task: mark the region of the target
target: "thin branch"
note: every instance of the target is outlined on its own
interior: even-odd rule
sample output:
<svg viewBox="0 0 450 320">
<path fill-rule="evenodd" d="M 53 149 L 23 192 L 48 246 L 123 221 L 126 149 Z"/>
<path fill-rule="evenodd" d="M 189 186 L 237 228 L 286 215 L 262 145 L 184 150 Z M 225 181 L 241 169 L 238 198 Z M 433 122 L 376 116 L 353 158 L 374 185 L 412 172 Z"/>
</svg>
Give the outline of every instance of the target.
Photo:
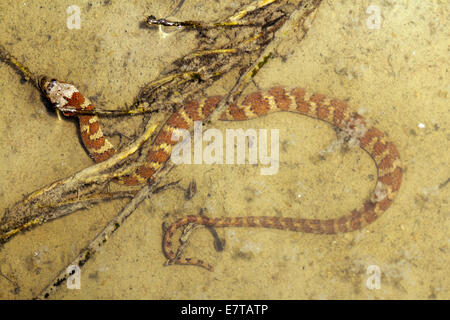
<svg viewBox="0 0 450 320">
<path fill-rule="evenodd" d="M 298 9 L 294 10 L 291 1 L 271 0 L 256 1 L 250 6 L 230 17 L 228 21 L 239 21 L 247 15 L 256 20 L 253 26 L 258 26 L 259 30 L 234 33 L 226 38 L 225 45 L 219 48 L 211 49 L 210 38 L 203 33 L 203 41 L 197 51 L 174 62 L 172 68 L 167 71 L 166 76 L 145 86 L 127 114 L 151 112 L 147 110 L 165 110 L 170 97 L 176 92 L 178 97 L 188 98 L 210 86 L 213 82 L 233 69 L 246 70 L 228 93 L 220 102 L 205 123 L 204 129 L 211 127 L 224 111 L 227 105 L 236 100 L 249 82 L 276 52 L 281 42 L 294 36 L 301 39 L 306 33 L 310 24 L 307 19 L 312 17 L 322 0 L 304 0 Z M 133 198 L 118 214 L 70 264 L 82 267 L 126 220 L 131 215 L 141 202 L 152 194 L 161 191 L 171 185 L 159 186 L 175 165 L 168 161 L 152 178 L 145 186 L 138 191 L 110 194 L 101 192 L 105 185 L 115 178 L 133 169 L 136 164 L 126 160 L 138 150 L 145 156 L 144 147 L 152 145 L 145 142 L 155 140 L 155 135 L 165 123 L 169 115 L 158 125 L 146 124 L 144 131 L 130 147 L 106 161 L 87 168 L 70 177 L 56 182 L 33 193 L 7 211 L 0 222 L 0 243 L 5 242 L 17 232 L 52 219 L 57 218 L 109 198 Z M 58 275 L 40 294 L 37 298 L 47 298 L 69 277 L 64 268 Z M 15 66 L 16 70 L 28 81 L 34 76 L 24 67 L 0 49 L 0 59 Z M 216 40 L 217 34 L 211 33 L 211 38 Z M 210 30 L 199 30 L 199 32 L 214 32 Z M 37 78 L 32 82 L 38 85 Z M 225 55 L 230 59 L 221 59 Z"/>
</svg>

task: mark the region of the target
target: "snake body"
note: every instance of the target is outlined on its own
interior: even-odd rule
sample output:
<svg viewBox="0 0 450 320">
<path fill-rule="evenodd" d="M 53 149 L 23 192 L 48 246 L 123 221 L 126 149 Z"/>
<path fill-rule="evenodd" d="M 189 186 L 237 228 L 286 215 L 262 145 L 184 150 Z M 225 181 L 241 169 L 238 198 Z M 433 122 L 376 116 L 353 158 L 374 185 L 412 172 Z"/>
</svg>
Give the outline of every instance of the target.
<svg viewBox="0 0 450 320">
<path fill-rule="evenodd" d="M 362 206 L 343 216 L 326 220 L 260 216 L 211 218 L 203 216 L 187 216 L 176 221 L 165 231 L 163 242 L 163 250 L 170 263 L 196 265 L 210 270 L 213 268 L 209 264 L 199 259 L 189 258 L 181 258 L 179 253 L 173 250 L 172 239 L 176 230 L 189 224 L 196 224 L 215 227 L 261 227 L 319 234 L 334 234 L 348 232 L 360 229 L 373 222 L 388 209 L 399 190 L 402 178 L 402 169 L 398 149 L 385 133 L 372 126 L 359 114 L 351 110 L 345 102 L 337 99 L 331 99 L 321 94 L 312 93 L 302 88 L 273 87 L 265 91 L 249 94 L 238 104 L 232 104 L 221 116 L 221 120 L 230 121 L 241 121 L 255 118 L 279 111 L 284 111 L 304 115 L 324 121 L 340 129 L 348 139 L 368 153 L 375 163 L 378 175 L 376 185 L 370 196 L 364 201 Z M 196 121 L 201 121 L 213 111 L 221 99 L 220 95 L 187 102 L 178 110 L 172 114 L 157 135 L 148 153 L 146 162 L 132 173 L 121 178 L 120 182 L 127 185 L 135 185 L 145 182 L 157 172 L 169 158 L 172 150 L 177 141 L 171 141 L 172 133 L 178 129 L 190 129 Z M 57 81 L 44 79 L 40 86 L 50 101 L 58 106 L 75 110 L 64 114 L 78 116 L 83 143 L 92 158 L 97 162 L 105 161 L 115 153 L 114 147 L 104 136 L 99 125 L 97 115 L 77 115 L 76 110 L 94 110 L 94 106 L 72 85 Z"/>
</svg>

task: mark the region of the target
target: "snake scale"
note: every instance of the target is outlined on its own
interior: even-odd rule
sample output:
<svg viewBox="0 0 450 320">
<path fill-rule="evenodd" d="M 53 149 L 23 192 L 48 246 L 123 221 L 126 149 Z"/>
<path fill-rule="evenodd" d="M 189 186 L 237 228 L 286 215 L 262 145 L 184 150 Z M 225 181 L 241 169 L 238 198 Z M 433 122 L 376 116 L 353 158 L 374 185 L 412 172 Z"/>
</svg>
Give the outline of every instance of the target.
<svg viewBox="0 0 450 320">
<path fill-rule="evenodd" d="M 361 207 L 339 217 L 325 220 L 281 217 L 256 216 L 238 217 L 223 217 L 213 218 L 191 215 L 177 220 L 165 231 L 163 242 L 163 250 L 170 264 L 196 265 L 212 271 L 212 266 L 202 260 L 193 258 L 182 258 L 173 248 L 172 239 L 176 230 L 190 224 L 195 224 L 214 227 L 255 227 L 270 228 L 317 234 L 334 234 L 348 232 L 360 229 L 373 222 L 388 209 L 399 190 L 402 178 L 402 168 L 398 150 L 386 134 L 371 125 L 359 114 L 351 110 L 345 102 L 299 88 L 274 87 L 268 90 L 250 94 L 243 98 L 241 103 L 232 104 L 221 116 L 221 120 L 230 121 L 241 121 L 255 118 L 279 111 L 284 111 L 300 114 L 324 121 L 339 129 L 350 140 L 367 152 L 375 163 L 378 175 L 376 185 L 370 196 L 364 201 Z M 191 128 L 194 122 L 204 119 L 214 110 L 221 99 L 220 95 L 187 102 L 177 111 L 172 114 L 160 130 L 150 148 L 145 163 L 136 169 L 133 173 L 123 177 L 118 182 L 127 185 L 137 185 L 146 181 L 156 173 L 170 157 L 172 149 L 177 142 L 170 139 L 174 130 Z M 65 113 L 66 116 L 78 116 L 82 140 L 91 157 L 97 162 L 105 161 L 117 151 L 103 134 L 96 115 L 77 114 L 75 110 L 94 110 L 92 103 L 77 90 L 74 85 L 45 78 L 41 82 L 41 88 L 48 99 L 58 108 L 67 108 L 75 111 Z"/>
</svg>

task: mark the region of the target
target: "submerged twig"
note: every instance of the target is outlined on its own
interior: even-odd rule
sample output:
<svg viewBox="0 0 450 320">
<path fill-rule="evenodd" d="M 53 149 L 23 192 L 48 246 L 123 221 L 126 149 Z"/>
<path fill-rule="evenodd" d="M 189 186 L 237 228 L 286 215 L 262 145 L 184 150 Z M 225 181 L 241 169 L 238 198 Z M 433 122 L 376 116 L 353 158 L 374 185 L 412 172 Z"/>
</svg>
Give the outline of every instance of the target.
<svg viewBox="0 0 450 320">
<path fill-rule="evenodd" d="M 105 161 L 87 168 L 79 172 L 68 178 L 57 181 L 33 193 L 17 204 L 7 212 L 5 214 L 0 222 L 0 244 L 5 242 L 20 231 L 27 229 L 31 227 L 62 216 L 66 214 L 85 207 L 85 203 L 98 202 L 98 198 L 92 197 L 92 192 L 96 191 L 89 187 L 93 185 L 100 185 L 109 182 L 109 176 L 101 174 L 116 165 L 137 151 L 156 131 L 157 125 L 149 124 L 144 134 L 129 147 Z M 91 194 L 91 199 L 78 202 L 73 200 L 72 206 L 62 208 L 57 204 L 72 199 L 78 199 L 83 197 L 83 194 Z"/>
<path fill-rule="evenodd" d="M 152 15 L 147 18 L 146 22 L 148 26 L 157 26 L 155 25 L 164 26 L 175 27 L 179 28 L 184 27 L 195 29 L 209 29 L 222 28 L 245 27 L 252 27 L 261 26 L 262 22 L 245 22 L 241 21 L 242 18 L 255 11 L 271 4 L 278 0 L 256 0 L 235 14 L 220 22 L 207 23 L 200 21 L 170 21 L 163 18 L 159 19 Z"/>
<path fill-rule="evenodd" d="M 135 210 L 140 204 L 143 201 L 152 193 L 156 193 L 174 184 L 173 183 L 160 187 L 157 186 L 162 179 L 162 177 L 156 181 L 152 181 L 152 184 L 148 183 L 135 194 L 133 198 L 119 213 L 114 219 L 109 222 L 106 226 L 85 248 L 81 250 L 77 257 L 71 261 L 67 267 L 60 271 L 60 272 L 51 282 L 51 283 L 38 294 L 34 299 L 44 299 L 49 298 L 50 294 L 56 292 L 57 288 L 66 281 L 69 276 L 67 270 L 69 266 L 74 265 L 81 267 L 94 255 L 103 244 L 107 242 L 112 235 L 125 221 Z"/>
</svg>

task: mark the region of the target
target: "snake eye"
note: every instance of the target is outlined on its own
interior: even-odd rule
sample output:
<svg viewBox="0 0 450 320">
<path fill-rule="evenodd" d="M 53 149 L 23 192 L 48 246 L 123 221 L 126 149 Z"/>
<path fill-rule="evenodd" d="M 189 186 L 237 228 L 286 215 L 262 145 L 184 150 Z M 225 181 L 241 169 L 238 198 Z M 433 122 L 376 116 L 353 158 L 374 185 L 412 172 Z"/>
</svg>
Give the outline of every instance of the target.
<svg viewBox="0 0 450 320">
<path fill-rule="evenodd" d="M 45 90 L 47 94 L 50 93 L 50 92 L 55 85 L 57 85 L 57 80 L 55 79 L 51 79 L 53 80 L 50 80 L 47 84 L 45 88 Z"/>
</svg>

